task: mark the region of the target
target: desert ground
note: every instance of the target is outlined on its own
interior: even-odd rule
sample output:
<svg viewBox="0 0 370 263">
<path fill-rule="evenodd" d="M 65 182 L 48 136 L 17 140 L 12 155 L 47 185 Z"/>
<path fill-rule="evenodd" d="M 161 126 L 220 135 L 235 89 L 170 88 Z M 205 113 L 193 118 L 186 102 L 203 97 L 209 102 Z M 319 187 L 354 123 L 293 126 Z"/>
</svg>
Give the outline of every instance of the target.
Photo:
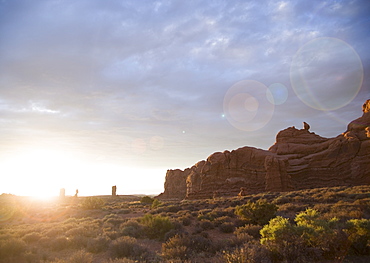
<svg viewBox="0 0 370 263">
<path fill-rule="evenodd" d="M 14 263 L 33 262 L 55 263 L 114 262 L 258 262 L 370 262 L 370 186 L 354 186 L 350 187 L 318 188 L 299 191 L 275 193 L 264 193 L 239 197 L 207 199 L 203 200 L 183 200 L 161 201 L 149 196 L 106 196 L 70 197 L 41 200 L 4 194 L 0 196 L 0 262 Z"/>
</svg>

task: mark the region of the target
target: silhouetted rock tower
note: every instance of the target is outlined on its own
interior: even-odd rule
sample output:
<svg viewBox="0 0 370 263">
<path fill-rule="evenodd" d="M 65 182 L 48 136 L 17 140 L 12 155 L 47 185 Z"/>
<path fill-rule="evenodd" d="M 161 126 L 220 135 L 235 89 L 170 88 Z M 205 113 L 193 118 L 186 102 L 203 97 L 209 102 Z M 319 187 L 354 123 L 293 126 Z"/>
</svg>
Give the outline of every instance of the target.
<svg viewBox="0 0 370 263">
<path fill-rule="evenodd" d="M 117 188 L 116 186 L 112 186 L 112 196 L 115 197 L 116 196 L 116 192 Z"/>
<path fill-rule="evenodd" d="M 61 188 L 60 191 L 59 197 L 61 198 L 65 198 L 65 188 Z"/>
</svg>

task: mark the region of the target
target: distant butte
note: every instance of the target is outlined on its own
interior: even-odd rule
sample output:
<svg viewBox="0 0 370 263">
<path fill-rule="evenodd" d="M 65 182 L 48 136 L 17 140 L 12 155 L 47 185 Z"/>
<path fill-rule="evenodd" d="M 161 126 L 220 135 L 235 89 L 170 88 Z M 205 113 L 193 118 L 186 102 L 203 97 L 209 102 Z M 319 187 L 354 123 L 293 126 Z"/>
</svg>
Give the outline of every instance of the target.
<svg viewBox="0 0 370 263">
<path fill-rule="evenodd" d="M 276 137 L 276 142 L 267 150 L 258 149 L 253 147 L 244 147 L 231 151 L 217 152 L 212 154 L 205 160 L 199 162 L 190 168 L 183 170 L 168 170 L 165 178 L 164 191 L 156 198 L 163 199 L 201 199 L 212 198 L 216 196 L 233 196 L 265 192 L 278 192 L 322 187 L 347 186 L 370 184 L 370 99 L 362 105 L 363 116 L 349 123 L 346 131 L 334 138 L 324 138 L 309 131 L 309 125 L 305 123 L 303 130 L 290 127 L 279 132 Z"/>
</svg>

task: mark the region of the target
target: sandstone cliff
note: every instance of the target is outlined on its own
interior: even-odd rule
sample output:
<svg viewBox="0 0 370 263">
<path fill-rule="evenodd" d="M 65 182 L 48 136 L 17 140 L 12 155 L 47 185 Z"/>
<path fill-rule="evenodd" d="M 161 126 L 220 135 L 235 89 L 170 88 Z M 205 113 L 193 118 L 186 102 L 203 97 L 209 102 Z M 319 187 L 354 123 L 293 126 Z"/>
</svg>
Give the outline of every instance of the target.
<svg viewBox="0 0 370 263">
<path fill-rule="evenodd" d="M 349 124 L 347 131 L 334 138 L 324 138 L 309 131 L 310 126 L 304 122 L 304 129 L 298 129 L 291 127 L 281 131 L 277 134 L 275 144 L 266 150 L 249 147 L 243 147 L 233 151 L 217 152 L 211 155 L 204 161 L 200 161 L 192 167 L 184 170 L 168 170 L 166 175 L 165 190 L 158 198 L 163 199 L 196 199 L 211 198 L 217 196 L 234 196 L 238 194 L 256 193 L 266 191 L 273 192 L 295 190 L 310 188 L 346 185 L 370 184 L 370 100 L 367 100 L 362 107 L 363 115 Z"/>
</svg>

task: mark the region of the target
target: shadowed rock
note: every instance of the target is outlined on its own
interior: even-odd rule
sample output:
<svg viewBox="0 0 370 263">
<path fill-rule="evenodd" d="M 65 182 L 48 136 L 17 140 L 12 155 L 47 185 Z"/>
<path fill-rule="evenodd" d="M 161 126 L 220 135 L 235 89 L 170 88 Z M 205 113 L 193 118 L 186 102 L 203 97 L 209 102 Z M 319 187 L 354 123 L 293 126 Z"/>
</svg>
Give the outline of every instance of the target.
<svg viewBox="0 0 370 263">
<path fill-rule="evenodd" d="M 305 122 L 303 122 L 304 128 L 304 129 L 308 131 L 310 129 L 310 125 Z"/>
<path fill-rule="evenodd" d="M 237 196 L 243 188 L 242 195 L 269 191 L 274 192 L 346 185 L 370 184 L 370 100 L 367 100 L 363 106 L 363 116 L 349 123 L 347 131 L 334 138 L 325 138 L 309 131 L 309 125 L 304 122 L 304 129 L 298 129 L 290 127 L 279 132 L 276 137 L 276 142 L 267 150 L 258 149 L 253 147 L 244 147 L 231 151 L 217 152 L 211 155 L 205 160 L 199 162 L 192 167 L 184 170 L 167 170 L 164 192 L 157 198 L 164 199 L 195 199 L 212 198 L 216 191 L 218 196 Z"/>
<path fill-rule="evenodd" d="M 112 196 L 115 197 L 116 196 L 116 192 L 117 188 L 116 186 L 112 186 Z"/>
</svg>

